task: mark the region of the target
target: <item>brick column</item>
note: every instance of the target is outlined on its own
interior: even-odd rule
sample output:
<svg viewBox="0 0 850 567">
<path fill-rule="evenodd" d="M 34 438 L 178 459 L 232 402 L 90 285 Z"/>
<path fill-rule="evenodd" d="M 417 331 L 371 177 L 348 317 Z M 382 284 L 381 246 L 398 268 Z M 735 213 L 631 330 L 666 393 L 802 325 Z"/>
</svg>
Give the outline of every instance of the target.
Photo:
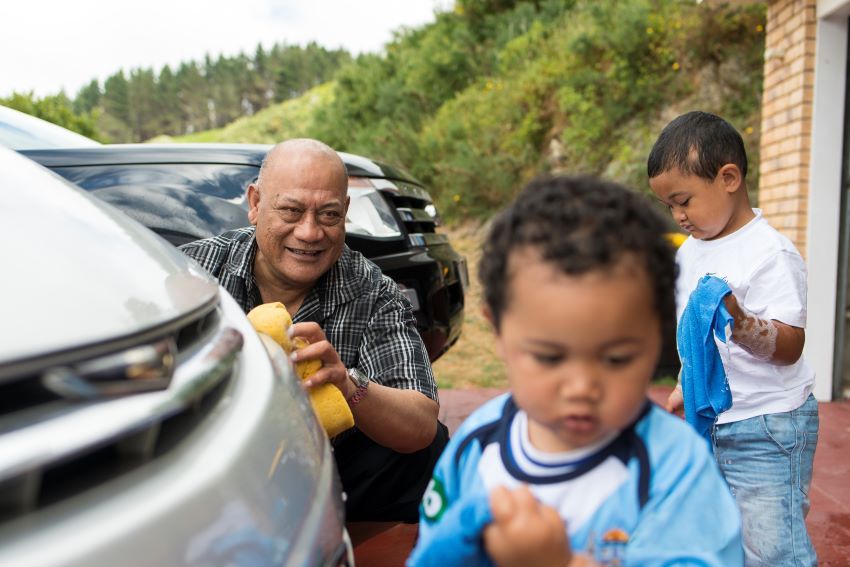
<svg viewBox="0 0 850 567">
<path fill-rule="evenodd" d="M 802 254 L 806 254 L 806 243 L 808 187 L 816 34 L 816 0 L 773 0 L 768 3 L 761 124 L 759 206 L 763 209 L 765 218 L 777 229 L 792 240 Z"/>
</svg>

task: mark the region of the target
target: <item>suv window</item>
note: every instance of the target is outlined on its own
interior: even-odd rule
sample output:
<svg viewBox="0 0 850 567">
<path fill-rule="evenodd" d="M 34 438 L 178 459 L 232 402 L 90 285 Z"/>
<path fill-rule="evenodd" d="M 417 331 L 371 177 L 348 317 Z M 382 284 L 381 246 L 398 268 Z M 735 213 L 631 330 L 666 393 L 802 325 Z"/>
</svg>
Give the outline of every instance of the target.
<svg viewBox="0 0 850 567">
<path fill-rule="evenodd" d="M 215 235 L 247 224 L 246 186 L 256 178 L 260 168 L 249 165 L 217 164 L 171 164 L 127 164 L 55 167 L 54 171 L 120 209 L 139 222 L 153 230 L 175 245 Z"/>
<path fill-rule="evenodd" d="M 65 178 L 90 191 L 96 191 L 102 188 L 111 188 L 132 185 L 154 185 L 164 187 L 173 187 L 223 199 L 235 204 L 242 204 L 245 200 L 246 187 L 257 178 L 259 167 L 249 165 L 178 163 L 154 164 L 117 164 L 63 167 L 57 167 L 53 170 Z"/>
</svg>

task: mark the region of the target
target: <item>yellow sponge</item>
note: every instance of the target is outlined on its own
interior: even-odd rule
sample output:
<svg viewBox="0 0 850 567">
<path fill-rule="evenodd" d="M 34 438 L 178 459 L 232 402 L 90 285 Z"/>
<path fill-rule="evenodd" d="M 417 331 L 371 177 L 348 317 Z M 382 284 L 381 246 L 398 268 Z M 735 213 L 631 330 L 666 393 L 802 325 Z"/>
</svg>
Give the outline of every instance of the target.
<svg viewBox="0 0 850 567">
<path fill-rule="evenodd" d="M 349 406 L 341 392 L 335 385 L 327 383 L 310 388 L 309 393 L 311 404 L 319 420 L 330 438 L 354 426 L 354 420 Z M 283 303 L 275 302 L 258 305 L 248 313 L 248 319 L 257 331 L 267 334 L 280 345 L 288 354 L 309 344 L 304 338 L 296 337 L 291 343 L 286 332 L 293 321 Z M 295 365 L 296 374 L 303 381 L 316 373 L 322 366 L 321 360 L 298 361 Z"/>
<path fill-rule="evenodd" d="M 322 361 L 317 359 L 311 359 L 313 360 L 298 361 L 295 365 L 296 374 L 302 381 L 305 380 L 317 372 L 322 366 Z M 295 337 L 292 342 L 293 350 L 299 350 L 309 345 L 308 341 L 302 337 Z"/>
<path fill-rule="evenodd" d="M 283 348 L 285 352 L 290 353 L 292 348 L 287 332 L 292 323 L 292 319 L 285 306 L 280 302 L 273 302 L 260 305 L 251 310 L 247 315 L 248 320 L 250 321 L 256 331 L 264 333 L 268 335 Z"/>
</svg>

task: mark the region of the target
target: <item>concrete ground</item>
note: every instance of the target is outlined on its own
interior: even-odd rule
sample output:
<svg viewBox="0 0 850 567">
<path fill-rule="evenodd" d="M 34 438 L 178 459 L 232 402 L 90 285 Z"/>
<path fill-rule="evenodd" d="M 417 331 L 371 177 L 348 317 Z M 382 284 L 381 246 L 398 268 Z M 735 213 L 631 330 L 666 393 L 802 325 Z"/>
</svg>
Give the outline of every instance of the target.
<svg viewBox="0 0 850 567">
<path fill-rule="evenodd" d="M 850 401 L 819 403 L 820 421 L 820 434 L 816 453 L 813 480 L 810 492 L 811 510 L 807 519 L 807 524 L 822 567 L 845 566 L 850 564 Z M 354 550 L 357 567 L 402 567 L 416 538 L 416 525 L 398 525 L 358 545 Z M 440 390 L 441 405 L 440 418 L 453 432 L 468 415 L 483 402 L 501 393 L 501 389 L 479 389 L 475 390 Z M 665 399 L 669 388 L 651 388 L 650 397 L 657 401 Z"/>
</svg>

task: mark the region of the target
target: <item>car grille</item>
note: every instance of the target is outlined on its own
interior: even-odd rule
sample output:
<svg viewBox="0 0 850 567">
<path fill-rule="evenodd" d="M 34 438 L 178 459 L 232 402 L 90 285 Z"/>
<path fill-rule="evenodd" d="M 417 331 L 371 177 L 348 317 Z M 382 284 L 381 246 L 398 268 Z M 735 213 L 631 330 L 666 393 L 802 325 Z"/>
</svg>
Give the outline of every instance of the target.
<svg viewBox="0 0 850 567">
<path fill-rule="evenodd" d="M 45 359 L 39 368 L 37 360 L 22 366 L 27 372 L 14 377 L 4 374 L 0 387 L 0 521 L 44 507 L 95 486 L 147 462 L 168 451 L 194 430 L 220 398 L 237 362 L 243 336 L 235 330 L 224 326 L 216 303 L 186 319 L 132 341 L 125 340 L 115 344 L 106 353 L 102 347 L 96 353 L 86 352 L 83 357 L 63 354 L 61 366 L 55 359 Z M 107 395 L 73 398 L 50 387 L 45 378 L 58 367 L 76 369 L 100 360 L 111 360 L 123 353 L 137 351 L 141 345 L 164 343 L 172 344 L 174 360 L 170 383 L 157 390 L 125 395 Z"/>
<path fill-rule="evenodd" d="M 413 236 L 423 234 L 435 234 L 437 223 L 437 218 L 428 212 L 428 207 L 432 206 L 432 200 L 427 191 L 415 185 L 403 182 L 394 182 L 385 186 L 380 189 L 388 196 L 396 209 L 407 231 L 408 235 Z"/>
</svg>

